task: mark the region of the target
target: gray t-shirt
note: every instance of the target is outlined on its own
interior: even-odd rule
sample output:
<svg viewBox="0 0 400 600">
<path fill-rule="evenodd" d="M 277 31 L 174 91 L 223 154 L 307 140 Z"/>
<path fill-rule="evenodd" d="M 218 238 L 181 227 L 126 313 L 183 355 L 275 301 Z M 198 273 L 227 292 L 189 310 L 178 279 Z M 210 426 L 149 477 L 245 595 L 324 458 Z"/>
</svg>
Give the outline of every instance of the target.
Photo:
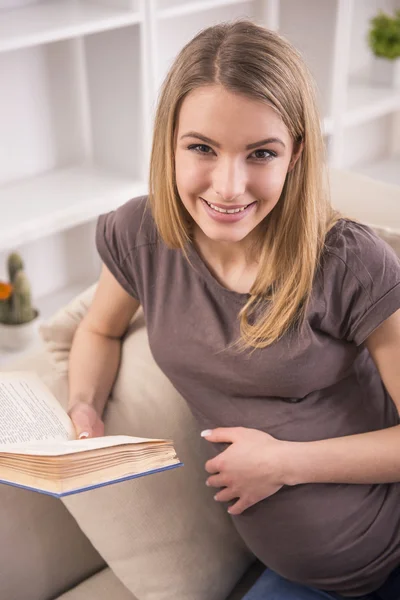
<svg viewBox="0 0 400 600">
<path fill-rule="evenodd" d="M 400 307 L 400 262 L 394 251 L 368 227 L 343 218 L 328 232 L 320 269 L 316 275 L 306 320 L 300 335 L 291 332 L 269 347 L 240 355 L 225 348 L 239 336 L 238 314 L 249 295 L 226 289 L 217 281 L 192 245 L 188 246 L 190 265 L 179 250 L 170 249 L 159 239 L 146 197 L 133 199 L 113 212 L 99 216 L 96 237 L 97 248 L 102 259 L 125 290 L 140 301 L 144 311 L 151 349 L 156 362 L 186 400 L 202 429 L 241 426 L 263 430 L 278 439 L 299 442 L 332 438 L 386 428 L 400 424 L 399 415 L 363 342 L 374 329 Z M 290 580 L 349 596 L 365 594 L 377 588 L 400 562 L 400 483 L 371 485 L 341 484 L 305 484 L 291 487 L 287 486 L 232 519 L 247 546 L 269 567 Z M 226 446 L 209 444 L 215 454 Z"/>
</svg>

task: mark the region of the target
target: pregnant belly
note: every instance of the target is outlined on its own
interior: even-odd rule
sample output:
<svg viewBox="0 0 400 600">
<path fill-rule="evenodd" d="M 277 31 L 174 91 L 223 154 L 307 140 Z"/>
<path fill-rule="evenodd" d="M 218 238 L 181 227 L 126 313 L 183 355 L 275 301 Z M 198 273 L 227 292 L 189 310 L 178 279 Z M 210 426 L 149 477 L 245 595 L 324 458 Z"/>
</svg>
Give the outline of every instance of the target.
<svg viewBox="0 0 400 600">
<path fill-rule="evenodd" d="M 400 561 L 399 507 L 400 493 L 399 484 L 382 485 L 307 484 L 293 487 L 284 487 L 278 493 L 246 510 L 243 514 L 233 518 L 236 528 L 247 545 L 262 562 L 276 572 L 292 581 L 319 588 L 343 593 L 356 590 L 359 580 L 363 585 L 373 576 L 380 585 L 388 567 L 387 562 Z"/>
</svg>

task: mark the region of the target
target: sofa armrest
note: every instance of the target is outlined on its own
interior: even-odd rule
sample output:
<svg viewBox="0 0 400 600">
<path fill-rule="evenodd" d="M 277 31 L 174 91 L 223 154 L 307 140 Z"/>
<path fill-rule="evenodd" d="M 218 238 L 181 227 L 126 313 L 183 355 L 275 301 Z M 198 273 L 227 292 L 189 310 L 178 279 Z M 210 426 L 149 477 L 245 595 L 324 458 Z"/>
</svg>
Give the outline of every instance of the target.
<svg viewBox="0 0 400 600">
<path fill-rule="evenodd" d="M 97 572 L 106 565 L 60 500 L 43 494 L 6 485 L 0 483 L 0 598 L 11 600 L 50 600 Z M 54 371 L 45 352 L 39 352 L 6 366 L 7 370 L 33 370 L 55 391 L 57 387 L 61 388 L 59 377 Z"/>
<path fill-rule="evenodd" d="M 84 580 L 104 567 L 104 562 L 81 531 L 73 518 L 58 499 L 35 492 L 0 484 L 0 537 L 1 541 L 0 552 L 0 598 L 12 600 L 50 600 Z"/>
</svg>

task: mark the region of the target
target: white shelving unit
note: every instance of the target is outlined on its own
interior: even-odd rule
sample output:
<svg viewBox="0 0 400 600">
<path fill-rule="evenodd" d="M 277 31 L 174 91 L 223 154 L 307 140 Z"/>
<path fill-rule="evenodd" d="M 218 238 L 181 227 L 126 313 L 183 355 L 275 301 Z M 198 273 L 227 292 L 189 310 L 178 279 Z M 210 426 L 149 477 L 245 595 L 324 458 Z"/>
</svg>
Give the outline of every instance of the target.
<svg viewBox="0 0 400 600">
<path fill-rule="evenodd" d="M 94 281 L 100 265 L 94 259 L 94 223 L 98 214 L 114 208 L 134 196 L 146 193 L 154 111 L 159 88 L 176 54 L 199 30 L 216 23 L 246 17 L 282 33 L 302 52 L 317 82 L 321 117 L 330 163 L 334 167 L 352 169 L 400 186 L 400 107 L 400 90 L 376 85 L 370 75 L 372 55 L 365 41 L 370 19 L 380 9 L 391 11 L 400 7 L 399 0 L 33 0 L 24 8 L 4 9 L 12 0 L 0 0 L 0 225 L 0 279 L 5 275 L 3 266 L 7 251 L 18 249 L 26 260 L 39 304 L 41 297 L 65 298 L 55 294 L 60 290 L 74 290 L 77 281 Z"/>
<path fill-rule="evenodd" d="M 141 22 L 141 12 L 130 9 L 112 8 L 119 3 L 111 3 L 108 7 L 100 4 L 96 4 L 83 0 L 65 0 L 63 1 L 43 2 L 32 6 L 7 11 L 3 10 L 1 14 L 0 27 L 0 52 L 15 50 L 90 34 L 135 24 Z"/>
<path fill-rule="evenodd" d="M 4 91 L 0 113 L 0 212 L 0 250 L 6 250 L 65 230 L 93 219 L 102 211 L 110 210 L 134 195 L 145 193 L 146 161 L 150 146 L 151 113 L 148 96 L 148 55 L 145 51 L 145 43 L 143 3 L 110 0 L 97 3 L 90 0 L 47 0 L 22 8 L 0 11 L 0 80 Z"/>
<path fill-rule="evenodd" d="M 400 105 L 400 90 L 390 86 L 385 87 L 374 82 L 372 68 L 373 57 L 367 43 L 367 35 L 370 19 L 381 10 L 391 13 L 400 8 L 400 0 L 338 0 L 342 10 L 342 17 L 337 54 L 341 69 L 337 85 L 339 93 L 336 99 L 336 116 L 333 131 L 333 148 L 331 156 L 331 164 L 336 167 L 351 169 L 400 186 L 400 164 L 398 152 L 394 152 L 396 140 L 400 135 L 399 123 Z"/>
<path fill-rule="evenodd" d="M 146 187 L 139 179 L 137 183 L 127 176 L 91 166 L 80 165 L 53 171 L 4 188 L 3 192 L 7 199 L 8 210 L 2 216 L 0 227 L 0 249 L 5 249 L 17 245 L 22 245 L 39 238 L 60 232 L 96 218 L 99 213 L 114 209 L 129 198 L 147 193 Z M 40 197 L 40 202 L 27 204 L 23 199 Z"/>
</svg>

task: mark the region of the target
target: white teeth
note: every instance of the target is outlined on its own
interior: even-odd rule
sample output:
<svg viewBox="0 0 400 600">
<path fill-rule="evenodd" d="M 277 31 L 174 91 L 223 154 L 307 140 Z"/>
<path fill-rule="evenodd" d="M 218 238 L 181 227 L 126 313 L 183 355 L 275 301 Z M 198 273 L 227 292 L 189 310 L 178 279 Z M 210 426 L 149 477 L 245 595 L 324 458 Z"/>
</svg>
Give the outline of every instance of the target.
<svg viewBox="0 0 400 600">
<path fill-rule="evenodd" d="M 216 206 L 206 201 L 209 206 L 214 210 L 218 212 L 228 214 L 232 214 L 236 213 L 243 212 L 245 208 L 247 208 L 248 205 L 238 209 L 223 209 Z"/>
</svg>

